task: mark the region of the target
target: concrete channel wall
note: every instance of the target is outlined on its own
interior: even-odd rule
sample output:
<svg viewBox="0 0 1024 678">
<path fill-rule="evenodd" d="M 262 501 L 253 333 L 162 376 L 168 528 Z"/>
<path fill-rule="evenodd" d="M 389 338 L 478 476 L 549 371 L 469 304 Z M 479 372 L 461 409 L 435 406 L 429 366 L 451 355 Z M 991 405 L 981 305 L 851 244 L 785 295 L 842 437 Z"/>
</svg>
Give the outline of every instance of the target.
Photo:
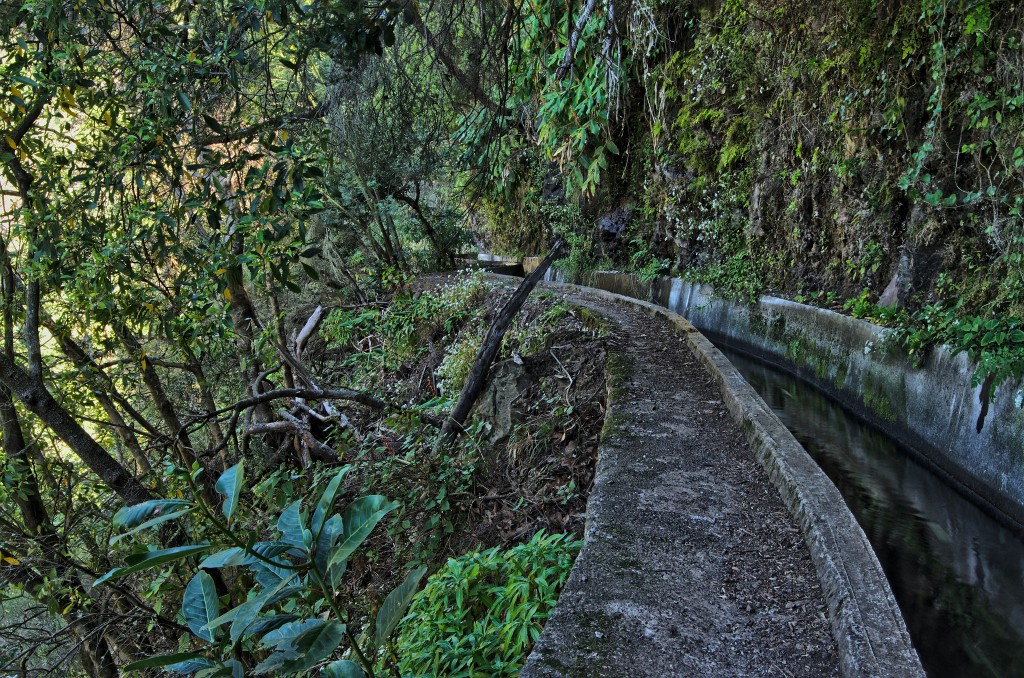
<svg viewBox="0 0 1024 678">
<path fill-rule="evenodd" d="M 765 295 L 757 305 L 747 305 L 716 297 L 711 287 L 665 277 L 645 284 L 633 275 L 614 272 L 595 272 L 576 282 L 657 304 L 682 315 L 702 332 L 800 376 L 909 448 L 915 455 L 1018 534 L 1024 533 L 1024 386 L 1019 380 L 1002 382 L 987 398 L 983 385 L 972 386 L 973 367 L 965 353 L 956 355 L 946 346 L 931 351 L 922 367 L 916 369 L 899 349 L 887 347 L 885 328 L 827 310 Z M 557 271 L 548 273 L 549 278 L 564 281 L 565 276 Z"/>
<path fill-rule="evenodd" d="M 891 676 L 921 678 L 925 675 L 888 582 L 867 537 L 829 479 L 731 363 L 686 319 L 655 304 L 598 289 L 589 293 L 611 301 L 631 303 L 652 316 L 661 316 L 670 322 L 718 384 L 724 403 L 746 438 L 763 468 L 787 505 L 806 542 L 823 591 L 844 678 L 887 678 Z M 614 522 L 614 517 L 600 515 L 604 506 L 601 495 L 604 484 L 598 477 L 587 509 L 588 531 L 593 522 Z M 571 642 L 575 629 L 560 628 L 557 614 L 549 622 L 537 647 L 544 647 L 554 642 Z M 524 667 L 523 676 L 563 675 L 548 669 L 544 652 L 534 651 Z M 620 407 L 610 389 L 608 406 L 609 416 Z M 598 476 L 609 473 L 606 461 L 598 464 Z"/>
</svg>

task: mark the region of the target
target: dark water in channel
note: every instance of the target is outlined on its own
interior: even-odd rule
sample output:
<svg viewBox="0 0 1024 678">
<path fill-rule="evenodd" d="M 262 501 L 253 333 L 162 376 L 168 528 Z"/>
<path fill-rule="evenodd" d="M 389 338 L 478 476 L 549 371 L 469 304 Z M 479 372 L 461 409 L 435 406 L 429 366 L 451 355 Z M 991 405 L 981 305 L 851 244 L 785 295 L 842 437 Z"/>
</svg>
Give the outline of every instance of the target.
<svg viewBox="0 0 1024 678">
<path fill-rule="evenodd" d="M 890 438 L 850 415 L 832 400 L 787 374 L 725 346 L 717 345 L 788 427 L 837 486 L 871 542 L 886 573 L 924 667 L 931 678 L 1024 677 L 1024 543 L 914 459 Z"/>
</svg>

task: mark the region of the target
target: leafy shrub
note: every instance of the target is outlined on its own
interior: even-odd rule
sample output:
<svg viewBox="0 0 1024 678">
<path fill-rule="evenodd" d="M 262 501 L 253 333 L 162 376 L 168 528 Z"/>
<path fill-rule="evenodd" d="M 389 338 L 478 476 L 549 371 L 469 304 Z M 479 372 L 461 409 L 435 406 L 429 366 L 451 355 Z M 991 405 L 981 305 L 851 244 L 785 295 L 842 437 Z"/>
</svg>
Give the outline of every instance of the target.
<svg viewBox="0 0 1024 678">
<path fill-rule="evenodd" d="M 631 266 L 641 281 L 649 284 L 668 269 L 668 261 L 657 257 L 648 243 L 637 237 L 630 242 L 631 253 L 630 258 Z"/>
<path fill-rule="evenodd" d="M 992 389 L 1003 380 L 1024 377 L 1024 323 L 1019 318 L 983 317 L 965 314 L 959 304 L 949 308 L 928 305 L 911 317 L 903 316 L 897 318 L 893 338 L 915 361 L 922 362 L 928 348 L 940 344 L 949 344 L 956 353 L 964 352 L 977 365 L 971 382 L 976 386 L 990 378 Z"/>
<path fill-rule="evenodd" d="M 573 314 L 571 307 L 563 300 L 546 309 L 539 317 L 533 319 L 523 316 L 518 317 L 503 342 L 502 355 L 507 356 L 514 350 L 524 356 L 537 354 L 545 350 L 551 337 L 566 318 Z"/>
<path fill-rule="evenodd" d="M 353 357 L 355 363 L 364 365 L 371 371 L 382 369 L 392 369 L 406 361 L 415 358 L 418 352 L 425 351 L 423 339 L 442 329 L 445 334 L 451 334 L 478 311 L 480 298 L 486 293 L 488 286 L 481 271 L 464 273 L 435 290 L 426 291 L 419 295 L 404 294 L 395 298 L 392 304 L 383 310 L 361 309 L 353 311 L 341 309 L 331 310 L 320 331 L 331 348 L 349 348 L 360 340 L 371 336 L 371 350 Z"/>
<path fill-rule="evenodd" d="M 125 564 L 96 579 L 94 586 L 138 572 L 172 566 L 181 571 L 196 557 L 204 556 L 183 592 L 180 613 L 193 637 L 179 648 L 194 650 L 149 657 L 125 666 L 126 671 L 162 668 L 174 673 L 205 678 L 216 675 L 302 675 L 322 664 L 324 676 L 373 677 L 372 664 L 367 658 L 386 642 L 404 612 L 426 568 L 417 568 L 383 600 L 371 633 L 358 640 L 350 612 L 338 604 L 338 598 L 351 589 L 345 578 L 349 559 L 379 523 L 398 506 L 381 495 L 366 495 L 351 501 L 341 514 L 334 511 L 350 466 L 344 466 L 334 474 L 310 512 L 304 509 L 301 497 L 286 506 L 272 523 L 264 515 L 258 533 L 244 528 L 236 511 L 243 503 L 244 461 L 223 472 L 214 487 L 223 500 L 219 511 L 205 502 L 197 483 L 201 471 L 197 464 L 188 476 L 194 491 L 195 499 L 157 499 L 122 508 L 114 515 L 113 524 L 125 531 L 111 539 L 112 543 L 185 517 L 218 532 L 217 542 L 203 541 L 154 550 L 136 551 L 125 558 Z M 222 605 L 224 598 L 217 589 L 217 580 L 231 582 L 235 589 L 227 597 L 227 610 Z M 250 669 L 239 657 L 243 653 L 260 662 Z M 279 533 L 272 541 L 257 541 L 261 533 Z"/>
<path fill-rule="evenodd" d="M 546 535 L 541 530 L 529 542 L 503 552 L 495 548 L 450 559 L 444 567 L 430 578 L 426 586 L 413 600 L 409 613 L 400 624 L 396 649 L 402 676 L 490 676 L 517 675 L 528 653 L 552 611 L 582 543 L 562 534 Z"/>
<path fill-rule="evenodd" d="M 484 331 L 482 327 L 477 327 L 461 334 L 458 339 L 448 346 L 443 359 L 436 372 L 440 389 L 445 398 L 454 398 L 458 395 L 469 372 L 475 357 L 483 340 Z"/>
</svg>

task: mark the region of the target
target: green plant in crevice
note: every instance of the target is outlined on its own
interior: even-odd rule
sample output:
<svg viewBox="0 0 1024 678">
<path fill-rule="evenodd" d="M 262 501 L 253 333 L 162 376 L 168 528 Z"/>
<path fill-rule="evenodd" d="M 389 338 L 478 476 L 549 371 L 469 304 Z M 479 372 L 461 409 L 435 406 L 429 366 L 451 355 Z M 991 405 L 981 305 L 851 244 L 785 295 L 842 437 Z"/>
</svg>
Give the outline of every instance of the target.
<svg viewBox="0 0 1024 678">
<path fill-rule="evenodd" d="M 849 312 L 855 318 L 872 318 L 875 314 L 877 310 L 877 306 L 872 300 L 872 293 L 865 287 L 857 297 L 847 300 L 843 305 L 843 309 Z"/>
<path fill-rule="evenodd" d="M 668 270 L 668 261 L 660 258 L 653 253 L 646 242 L 640 239 L 634 239 L 630 241 L 631 251 L 630 260 L 631 266 L 641 281 L 649 283 Z"/>
<path fill-rule="evenodd" d="M 846 259 L 846 268 L 848 276 L 856 282 L 860 282 L 870 275 L 878 271 L 881 266 L 884 262 L 884 252 L 882 246 L 873 240 L 871 240 L 863 247 L 861 255 L 858 260 Z"/>
<path fill-rule="evenodd" d="M 562 534 L 547 535 L 541 530 L 528 542 L 505 551 L 495 548 L 450 559 L 445 566 L 430 578 L 423 590 L 414 597 L 408 613 L 399 626 L 394 648 L 400 673 L 409 676 L 440 676 L 457 677 L 518 675 L 532 644 L 536 641 L 567 579 L 582 542 Z"/>
<path fill-rule="evenodd" d="M 222 498 L 220 511 L 206 503 L 199 492 L 199 467 L 183 474 L 195 492 L 195 499 L 158 499 L 123 508 L 114 515 L 113 524 L 125 531 L 111 539 L 115 542 L 172 521 L 190 521 L 208 529 L 217 540 L 135 552 L 125 558 L 125 564 L 96 579 L 95 586 L 139 572 L 174 564 L 175 568 L 204 555 L 184 590 L 180 612 L 193 638 L 183 640 L 180 652 L 143 659 L 126 666 L 126 671 L 156 668 L 199 677 L 219 675 L 300 675 L 322 665 L 323 676 L 374 676 L 373 659 L 405 612 L 425 568 L 415 569 L 383 602 L 372 625 L 357 633 L 358 621 L 337 601 L 348 589 L 344 582 L 348 561 L 380 521 L 398 505 L 379 495 L 363 496 L 349 503 L 343 513 L 334 512 L 342 484 L 351 467 L 347 465 L 334 474 L 309 513 L 300 498 L 286 505 L 273 523 L 255 511 L 248 521 L 239 521 L 245 465 L 241 462 L 222 473 L 214 488 Z M 221 571 L 220 582 L 229 581 L 236 588 L 226 594 L 235 604 L 222 609 L 223 596 L 211 571 Z M 278 535 L 263 541 L 271 531 Z"/>
<path fill-rule="evenodd" d="M 936 345 L 947 344 L 956 353 L 965 353 L 975 365 L 971 383 L 975 386 L 987 381 L 993 389 L 1005 380 L 1024 378 L 1024 319 L 1012 317 L 983 317 L 965 313 L 960 303 L 951 306 L 927 305 L 914 314 L 901 313 L 887 320 L 893 327 L 891 340 L 903 348 L 918 365 L 922 364 L 928 350 Z"/>
<path fill-rule="evenodd" d="M 1007 20 L 1006 9 L 991 1 L 951 2 L 944 0 L 922 0 L 920 22 L 927 30 L 927 48 L 922 62 L 928 67 L 930 95 L 927 104 L 927 119 L 898 183 L 909 198 L 931 214 L 935 222 L 956 227 L 958 237 L 975 236 L 994 265 L 988 275 L 999 280 L 996 298 L 999 313 L 1020 313 L 1024 296 L 1024 135 L 1024 80 L 1018 55 L 1024 40 L 1019 21 Z"/>
</svg>

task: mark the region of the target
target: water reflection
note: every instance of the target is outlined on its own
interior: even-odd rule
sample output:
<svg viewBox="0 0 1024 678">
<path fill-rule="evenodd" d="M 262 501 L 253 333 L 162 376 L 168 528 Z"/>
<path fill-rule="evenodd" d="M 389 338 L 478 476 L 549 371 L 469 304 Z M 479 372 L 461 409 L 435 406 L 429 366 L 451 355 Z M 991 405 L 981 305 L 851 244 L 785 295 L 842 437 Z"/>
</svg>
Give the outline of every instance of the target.
<svg viewBox="0 0 1024 678">
<path fill-rule="evenodd" d="M 1024 674 L 1024 543 L 918 463 L 889 438 L 847 414 L 841 407 L 796 379 L 723 346 L 718 345 L 799 440 L 838 487 L 869 538 L 888 577 L 929 677 L 992 676 L 1002 678 Z"/>
</svg>

